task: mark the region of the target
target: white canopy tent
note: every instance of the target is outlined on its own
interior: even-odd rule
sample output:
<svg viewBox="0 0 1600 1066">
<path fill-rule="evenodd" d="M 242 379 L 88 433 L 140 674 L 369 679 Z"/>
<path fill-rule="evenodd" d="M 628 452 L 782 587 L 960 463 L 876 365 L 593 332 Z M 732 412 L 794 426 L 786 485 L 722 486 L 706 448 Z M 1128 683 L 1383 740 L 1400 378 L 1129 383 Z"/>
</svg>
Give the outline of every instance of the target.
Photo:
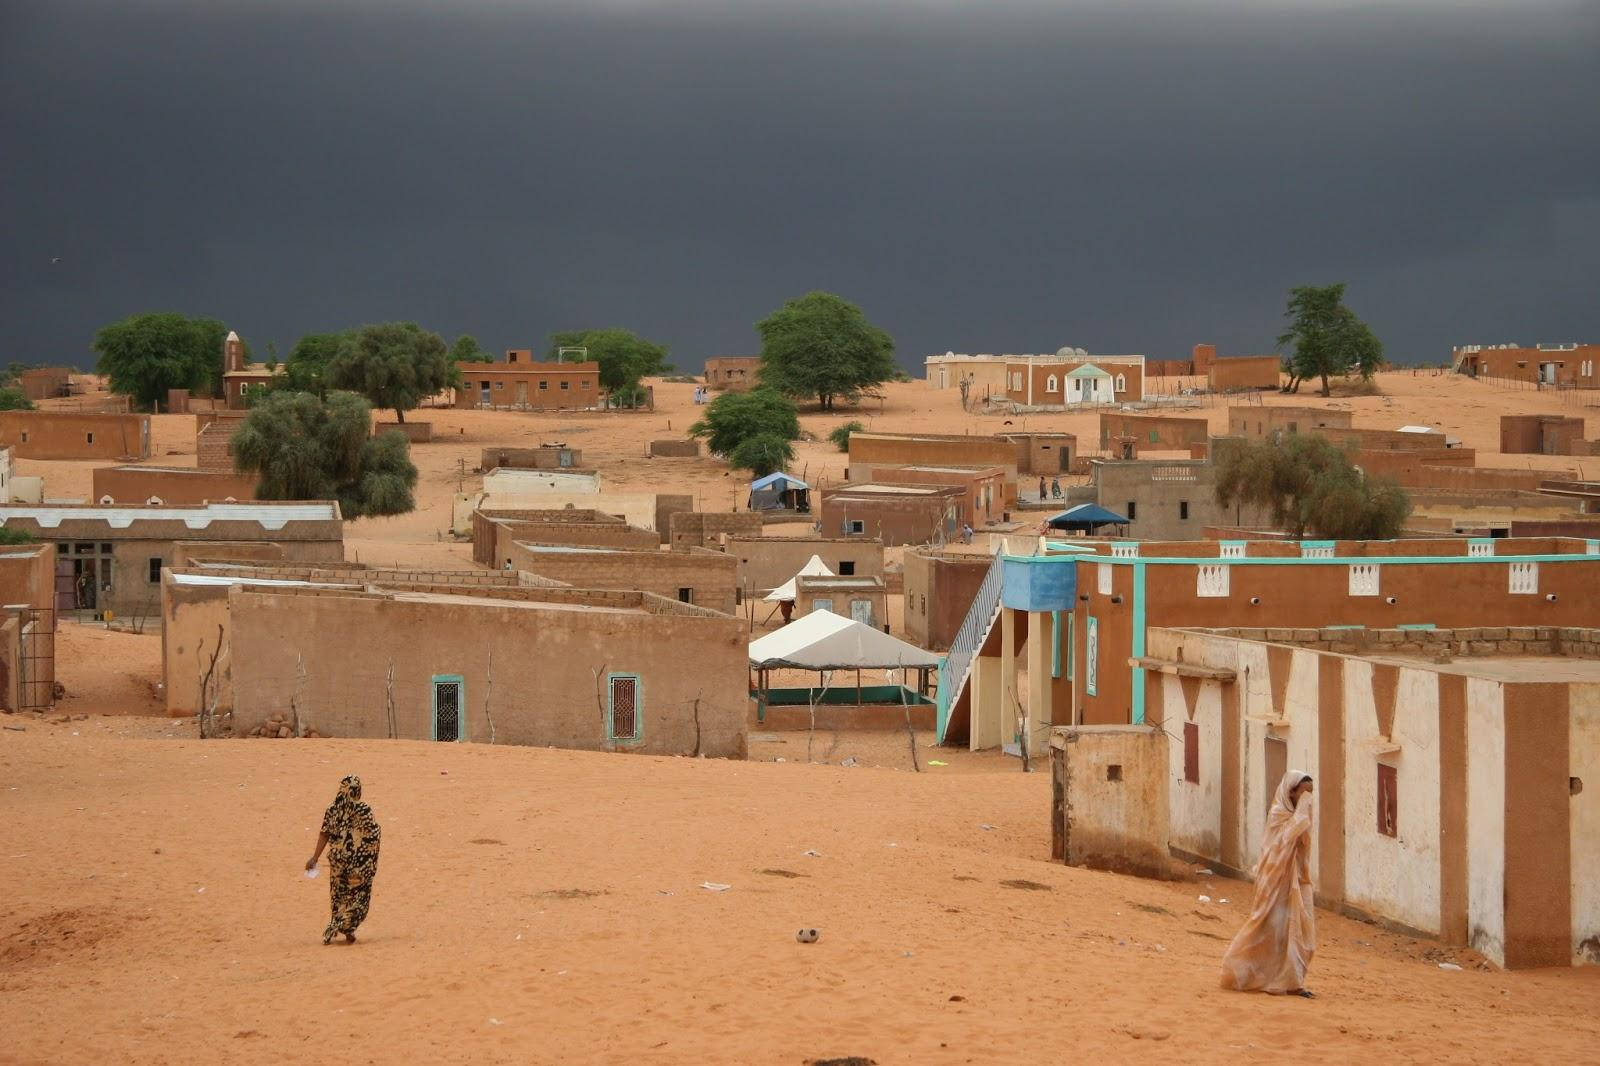
<svg viewBox="0 0 1600 1066">
<path fill-rule="evenodd" d="M 765 602 L 774 602 L 793 601 L 797 594 L 797 579 L 802 576 L 837 576 L 826 565 L 819 556 L 814 554 L 808 562 L 792 577 L 782 585 L 770 592 L 763 598 Z"/>
<path fill-rule="evenodd" d="M 752 668 L 763 670 L 788 668 L 821 671 L 845 669 L 930 669 L 938 666 L 939 656 L 855 620 L 821 610 L 809 614 L 775 632 L 753 641 L 749 646 L 749 661 Z"/>
</svg>

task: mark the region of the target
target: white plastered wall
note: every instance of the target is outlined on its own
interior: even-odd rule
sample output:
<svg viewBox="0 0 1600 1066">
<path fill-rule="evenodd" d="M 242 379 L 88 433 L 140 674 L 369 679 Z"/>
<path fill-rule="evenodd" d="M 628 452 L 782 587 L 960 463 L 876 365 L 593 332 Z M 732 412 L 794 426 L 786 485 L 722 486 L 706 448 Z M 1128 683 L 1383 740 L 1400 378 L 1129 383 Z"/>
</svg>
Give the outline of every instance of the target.
<svg viewBox="0 0 1600 1066">
<path fill-rule="evenodd" d="M 1199 752 L 1199 783 L 1189 783 L 1184 776 L 1184 723 L 1189 721 L 1182 683 L 1177 676 L 1163 675 L 1161 684 L 1163 723 L 1169 738 L 1169 830 L 1173 845 L 1191 854 L 1214 860 L 1220 858 L 1221 824 L 1221 729 L 1222 687 L 1218 681 L 1200 681 L 1193 720 L 1198 728 Z"/>
<path fill-rule="evenodd" d="M 1399 670 L 1390 743 L 1381 742 L 1372 688 L 1373 664 L 1352 658 L 1346 662 L 1344 674 L 1346 753 L 1344 790 L 1345 852 L 1345 896 L 1350 904 L 1431 934 L 1440 931 L 1440 856 L 1438 675 L 1434 671 L 1403 668 Z M 1397 835 L 1391 838 L 1377 830 L 1377 766 L 1380 761 L 1396 766 L 1397 806 Z M 1396 752 L 1385 751 L 1390 744 L 1399 746 Z"/>
<path fill-rule="evenodd" d="M 1500 682 L 1470 677 L 1467 682 L 1467 884 L 1468 934 L 1469 945 L 1499 965 L 1504 962 L 1505 814 L 1505 761 L 1504 688 Z"/>
</svg>

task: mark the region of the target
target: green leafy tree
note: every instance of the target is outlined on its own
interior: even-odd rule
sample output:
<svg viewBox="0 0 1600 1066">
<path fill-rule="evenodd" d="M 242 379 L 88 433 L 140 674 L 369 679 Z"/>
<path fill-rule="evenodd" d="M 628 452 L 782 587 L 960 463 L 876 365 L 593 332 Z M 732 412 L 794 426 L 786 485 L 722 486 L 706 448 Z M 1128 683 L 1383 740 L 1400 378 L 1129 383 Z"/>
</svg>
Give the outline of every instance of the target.
<svg viewBox="0 0 1600 1066">
<path fill-rule="evenodd" d="M 1350 455 L 1321 434 L 1292 434 L 1281 440 L 1250 441 L 1231 438 L 1217 442 L 1217 501 L 1226 508 L 1238 503 L 1257 506 L 1269 512 L 1273 525 L 1295 537 L 1313 536 L 1339 540 L 1386 540 L 1398 537 L 1411 510 L 1410 498 L 1393 480 L 1367 477 L 1352 461 Z"/>
<path fill-rule="evenodd" d="M 849 446 L 849 440 L 852 434 L 863 430 L 865 426 L 859 421 L 850 421 L 835 428 L 829 435 L 829 439 L 840 452 L 848 452 Z"/>
<path fill-rule="evenodd" d="M 757 478 L 785 470 L 795 457 L 792 443 L 776 433 L 765 432 L 743 439 L 727 457 L 729 465 L 734 468 L 748 470 Z"/>
<path fill-rule="evenodd" d="M 817 397 L 822 410 L 832 410 L 837 397 L 853 403 L 863 392 L 894 378 L 897 369 L 893 359 L 894 344 L 888 333 L 868 322 L 859 307 L 830 293 L 815 291 L 791 301 L 756 324 L 762 340 L 761 382 L 794 398 Z"/>
<path fill-rule="evenodd" d="M 379 408 L 393 409 L 399 422 L 404 423 L 404 412 L 417 406 L 422 400 L 458 383 L 459 375 L 440 336 L 413 323 L 400 322 L 365 326 L 355 333 L 349 344 L 342 346 L 328 365 L 327 381 L 330 388 L 359 392 Z"/>
<path fill-rule="evenodd" d="M 407 442 L 400 432 L 393 430 L 370 436 L 371 405 L 362 397 L 348 392 L 333 391 L 324 399 L 308 393 L 264 392 L 228 443 L 237 470 L 258 474 L 258 497 L 269 500 L 337 500 L 345 518 L 400 514 L 413 510 L 417 470 L 409 459 Z"/>
<path fill-rule="evenodd" d="M 33 410 L 36 406 L 19 388 L 11 387 L 0 388 L 0 411 Z"/>
<path fill-rule="evenodd" d="M 1285 391 L 1297 392 L 1301 381 L 1320 377 L 1323 397 L 1330 395 L 1330 377 L 1358 372 L 1365 381 L 1384 365 L 1383 346 L 1371 329 L 1344 304 L 1345 283 L 1323 286 L 1302 286 L 1291 289 L 1285 314 L 1290 326 L 1276 341 L 1280 347 L 1291 346 L 1285 363 L 1291 379 Z"/>
<path fill-rule="evenodd" d="M 33 536 L 25 531 L 16 528 L 0 526 L 0 545 L 19 545 L 33 543 Z"/>
<path fill-rule="evenodd" d="M 97 371 L 107 376 L 112 392 L 129 396 L 138 407 L 151 408 L 166 398 L 168 390 L 176 388 L 216 394 L 221 381 L 225 325 L 215 319 L 203 318 L 191 319 L 175 312 L 137 314 L 98 330 L 91 348 L 98 354 Z"/>
<path fill-rule="evenodd" d="M 476 338 L 469 334 L 463 334 L 455 341 L 450 350 L 450 358 L 454 363 L 471 362 L 492 362 L 494 356 L 480 348 Z"/>
<path fill-rule="evenodd" d="M 745 392 L 721 394 L 708 405 L 701 419 L 689 428 L 691 436 L 706 438 L 709 452 L 730 459 L 741 443 L 759 436 L 770 435 L 788 443 L 799 438 L 800 430 L 796 409 L 792 401 L 768 388 L 763 387 Z"/>
<path fill-rule="evenodd" d="M 598 364 L 600 382 L 613 406 L 636 405 L 643 393 L 639 386 L 644 377 L 670 373 L 674 368 L 668 360 L 668 348 L 620 328 L 602 328 L 554 333 L 551 338 L 549 359 L 573 362 L 592 361 Z M 583 347 L 587 353 L 568 352 L 563 358 L 560 349 Z"/>
<path fill-rule="evenodd" d="M 285 361 L 283 374 L 273 380 L 273 388 L 281 391 L 313 393 L 323 397 L 329 389 L 328 377 L 329 367 L 344 348 L 352 343 L 355 335 L 354 331 L 305 335 L 298 340 Z"/>
</svg>

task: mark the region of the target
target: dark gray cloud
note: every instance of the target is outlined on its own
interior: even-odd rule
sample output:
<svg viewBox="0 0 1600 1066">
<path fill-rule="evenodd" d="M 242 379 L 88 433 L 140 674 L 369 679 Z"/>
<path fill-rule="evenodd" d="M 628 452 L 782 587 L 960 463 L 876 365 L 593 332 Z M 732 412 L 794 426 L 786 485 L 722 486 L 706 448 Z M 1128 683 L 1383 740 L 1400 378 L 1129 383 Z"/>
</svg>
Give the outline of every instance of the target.
<svg viewBox="0 0 1600 1066">
<path fill-rule="evenodd" d="M 1173 358 L 1203 339 L 1235 353 L 1269 348 L 1289 285 L 1342 279 L 1397 359 L 1444 359 L 1452 342 L 1600 340 L 1600 162 L 1597 4 L 1267 4 L 687 4 L 626 0 L 591 5 L 151 2 L 0 4 L 0 359 L 84 362 L 96 326 L 137 310 L 174 309 L 223 317 L 262 350 L 269 339 L 285 352 L 300 333 L 403 316 L 451 335 L 470 330 L 487 346 L 537 345 L 553 330 L 617 323 L 669 342 L 680 365 L 756 347 L 751 323 L 788 297 L 823 287 L 856 300 L 895 336 L 908 365 L 932 351 L 1036 351 L 1065 344 Z"/>
</svg>

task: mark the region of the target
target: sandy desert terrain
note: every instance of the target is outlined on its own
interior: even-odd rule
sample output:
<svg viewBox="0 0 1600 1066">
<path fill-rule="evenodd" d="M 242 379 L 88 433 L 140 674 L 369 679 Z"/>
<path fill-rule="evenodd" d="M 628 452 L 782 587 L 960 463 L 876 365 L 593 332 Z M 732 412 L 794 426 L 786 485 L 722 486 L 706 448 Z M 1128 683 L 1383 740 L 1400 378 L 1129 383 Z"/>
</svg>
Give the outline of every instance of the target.
<svg viewBox="0 0 1600 1066">
<path fill-rule="evenodd" d="M 65 624 L 57 651 L 67 722 L 4 717 L 0 743 L 0 1062 L 298 1062 L 321 1056 L 368 1062 L 802 1062 L 855 1055 L 881 1063 L 1090 1061 L 1281 1062 L 1286 1051 L 1302 1061 L 1592 1061 L 1600 1041 L 1600 968 L 1499 974 L 1471 955 L 1321 912 L 1313 1001 L 1227 994 L 1216 988 L 1218 958 L 1248 905 L 1249 885 L 1188 870 L 1183 880 L 1155 883 L 1049 863 L 1048 773 L 1022 774 L 1014 759 L 920 747 L 923 773 L 911 773 L 904 734 L 844 737 L 827 766 L 804 764 L 804 736 L 756 738 L 747 763 L 402 742 L 195 740 L 190 723 L 157 718 L 160 638 Z M 346 552 L 366 563 L 470 567 L 468 547 L 447 538 L 451 495 L 473 485 L 480 447 L 567 441 L 617 489 L 694 491 L 707 509 L 735 506 L 745 481 L 711 460 L 647 460 L 649 439 L 680 435 L 696 415 L 690 384 L 658 384 L 655 413 L 542 415 L 424 410 L 439 440 L 412 449 L 421 473 L 416 513 L 350 524 Z M 1358 427 L 1438 424 L 1494 464 L 1576 469 L 1577 459 L 1493 455 L 1501 412 L 1587 413 L 1541 394 L 1401 371 L 1381 376 L 1382 397 L 1266 397 L 1266 403 L 1331 403 L 1354 409 Z M 343 773 L 359 773 L 385 835 L 373 910 L 356 946 L 321 946 L 327 884 L 302 877 L 321 813 Z M 877 428 L 993 432 L 1003 419 L 962 415 L 955 395 L 897 384 L 859 411 L 801 418 L 816 437 L 852 417 Z M 92 464 L 21 462 L 18 473 L 45 475 L 50 497 L 88 497 Z M 153 462 L 193 463 L 193 417 L 157 416 Z M 842 477 L 843 457 L 824 441 L 802 443 L 795 469 L 815 484 Z M 1097 437 L 1095 415 L 1048 415 L 1016 422 Z M 795 943 L 800 926 L 820 928 L 818 944 Z M 1221 404 L 1195 410 L 1226 426 Z"/>
</svg>

